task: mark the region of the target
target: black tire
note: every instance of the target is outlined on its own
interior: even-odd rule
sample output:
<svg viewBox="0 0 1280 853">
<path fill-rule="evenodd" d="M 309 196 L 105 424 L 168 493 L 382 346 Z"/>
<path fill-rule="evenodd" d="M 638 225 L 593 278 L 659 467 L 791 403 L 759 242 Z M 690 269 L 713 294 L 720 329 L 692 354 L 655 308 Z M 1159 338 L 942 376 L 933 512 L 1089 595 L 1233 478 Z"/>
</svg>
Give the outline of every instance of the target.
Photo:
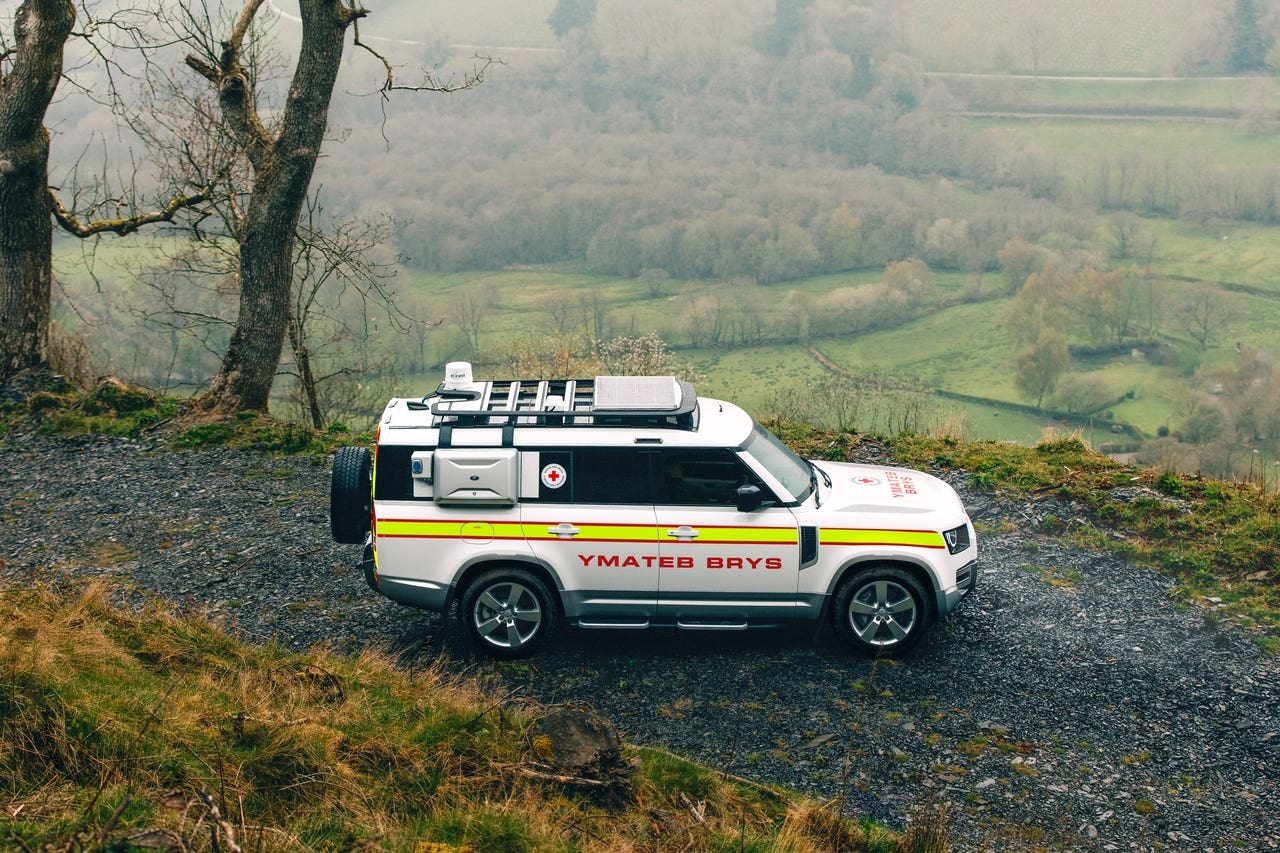
<svg viewBox="0 0 1280 853">
<path fill-rule="evenodd" d="M 361 447 L 341 447 L 335 454 L 332 472 L 330 514 L 332 538 L 337 542 L 345 544 L 362 544 L 370 530 L 372 502 L 371 487 L 372 458 L 368 449 Z"/>
<path fill-rule="evenodd" d="M 862 654 L 888 656 L 903 653 L 915 647 L 926 633 L 932 620 L 932 611 L 925 593 L 918 580 L 905 569 L 884 565 L 858 570 L 843 581 L 836 594 L 832 607 L 833 627 L 844 643 Z"/>
<path fill-rule="evenodd" d="M 459 617 L 468 636 L 479 648 L 492 657 L 510 659 L 531 655 L 543 645 L 554 632 L 558 621 L 556 602 L 547 586 L 538 576 L 527 570 L 515 567 L 504 567 L 484 572 L 468 585 L 461 600 Z"/>
</svg>

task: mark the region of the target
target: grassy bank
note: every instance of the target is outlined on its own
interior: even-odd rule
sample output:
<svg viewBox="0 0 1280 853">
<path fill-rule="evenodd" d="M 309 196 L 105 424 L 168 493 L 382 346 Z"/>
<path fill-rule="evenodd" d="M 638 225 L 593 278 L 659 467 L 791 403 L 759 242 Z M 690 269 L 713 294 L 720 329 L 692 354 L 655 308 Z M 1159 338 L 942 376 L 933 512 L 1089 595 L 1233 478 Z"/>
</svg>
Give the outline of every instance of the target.
<svg viewBox="0 0 1280 853">
<path fill-rule="evenodd" d="M 341 657 L 318 649 L 299 656 L 273 646 L 242 645 L 197 616 L 179 617 L 159 608 L 127 616 L 109 606 L 101 587 L 82 591 L 0 588 L 0 799 L 0 845 L 9 850 L 118 851 L 149 849 L 234 851 L 387 850 L 433 853 L 682 849 L 692 851 L 893 851 L 909 849 L 901 837 L 872 825 L 854 825 L 819 803 L 735 780 L 659 751 L 623 747 L 629 770 L 604 786 L 539 771 L 546 746 L 530 733 L 539 709 L 513 710 L 476 680 L 453 677 L 436 668 L 407 672 L 379 653 Z"/>
</svg>

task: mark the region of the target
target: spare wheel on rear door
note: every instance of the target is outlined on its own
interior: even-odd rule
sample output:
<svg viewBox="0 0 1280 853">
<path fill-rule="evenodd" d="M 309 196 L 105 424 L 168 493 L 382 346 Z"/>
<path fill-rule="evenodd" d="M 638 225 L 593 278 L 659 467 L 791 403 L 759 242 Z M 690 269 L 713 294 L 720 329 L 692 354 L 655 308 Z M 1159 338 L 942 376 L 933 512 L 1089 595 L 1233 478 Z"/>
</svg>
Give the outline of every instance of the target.
<svg viewBox="0 0 1280 853">
<path fill-rule="evenodd" d="M 341 447 L 335 454 L 332 472 L 330 513 L 332 538 L 337 542 L 345 544 L 358 544 L 363 543 L 371 527 L 371 488 L 372 458 L 369 450 L 363 447 Z"/>
</svg>

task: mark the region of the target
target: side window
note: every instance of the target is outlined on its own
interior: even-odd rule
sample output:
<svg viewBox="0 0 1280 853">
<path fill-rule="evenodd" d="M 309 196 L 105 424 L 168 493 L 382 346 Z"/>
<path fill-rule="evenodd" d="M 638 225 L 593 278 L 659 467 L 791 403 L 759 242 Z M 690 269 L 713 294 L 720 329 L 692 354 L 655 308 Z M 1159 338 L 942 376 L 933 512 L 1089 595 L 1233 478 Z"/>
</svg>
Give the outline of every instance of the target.
<svg viewBox="0 0 1280 853">
<path fill-rule="evenodd" d="M 672 449 L 664 449 L 658 458 L 656 477 L 657 503 L 681 505 L 734 505 L 738 486 L 752 484 L 765 488 L 758 478 L 731 451 L 718 449 Z"/>
<path fill-rule="evenodd" d="M 617 448 L 582 448 L 569 451 L 543 451 L 540 455 L 541 466 L 539 500 L 558 503 L 609 504 L 653 504 L 653 491 L 650 470 L 651 452 L 633 447 Z M 562 475 L 565 479 L 561 485 L 555 481 Z"/>
<path fill-rule="evenodd" d="M 379 500 L 413 500 L 413 495 L 410 462 L 413 452 L 420 448 L 404 446 L 384 445 L 377 448 L 377 459 L 375 481 L 375 498 Z"/>
</svg>

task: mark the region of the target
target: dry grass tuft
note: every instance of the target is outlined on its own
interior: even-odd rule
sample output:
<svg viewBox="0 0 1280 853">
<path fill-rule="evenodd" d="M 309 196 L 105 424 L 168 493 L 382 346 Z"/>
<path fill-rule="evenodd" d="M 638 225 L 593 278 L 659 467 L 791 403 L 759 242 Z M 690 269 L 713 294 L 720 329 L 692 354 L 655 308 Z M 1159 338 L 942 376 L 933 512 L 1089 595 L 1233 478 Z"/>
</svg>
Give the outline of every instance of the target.
<svg viewBox="0 0 1280 853">
<path fill-rule="evenodd" d="M 76 591 L 0 588 L 0 846 L 17 849 L 87 849 L 79 839 L 92 838 L 93 850 L 163 842 L 173 849 L 283 851 L 330 850 L 513 851 L 776 851 L 780 853 L 894 850 L 829 811 L 657 751 L 625 751 L 640 762 L 630 781 L 606 798 L 586 789 L 520 772 L 535 760 L 528 731 L 536 710 L 494 701 L 479 682 L 460 679 L 439 666 L 409 673 L 375 652 L 346 658 L 319 649 L 297 656 L 278 647 L 240 644 L 200 617 L 179 617 L 155 607 L 131 617 L 113 609 L 100 585 Z"/>
</svg>

